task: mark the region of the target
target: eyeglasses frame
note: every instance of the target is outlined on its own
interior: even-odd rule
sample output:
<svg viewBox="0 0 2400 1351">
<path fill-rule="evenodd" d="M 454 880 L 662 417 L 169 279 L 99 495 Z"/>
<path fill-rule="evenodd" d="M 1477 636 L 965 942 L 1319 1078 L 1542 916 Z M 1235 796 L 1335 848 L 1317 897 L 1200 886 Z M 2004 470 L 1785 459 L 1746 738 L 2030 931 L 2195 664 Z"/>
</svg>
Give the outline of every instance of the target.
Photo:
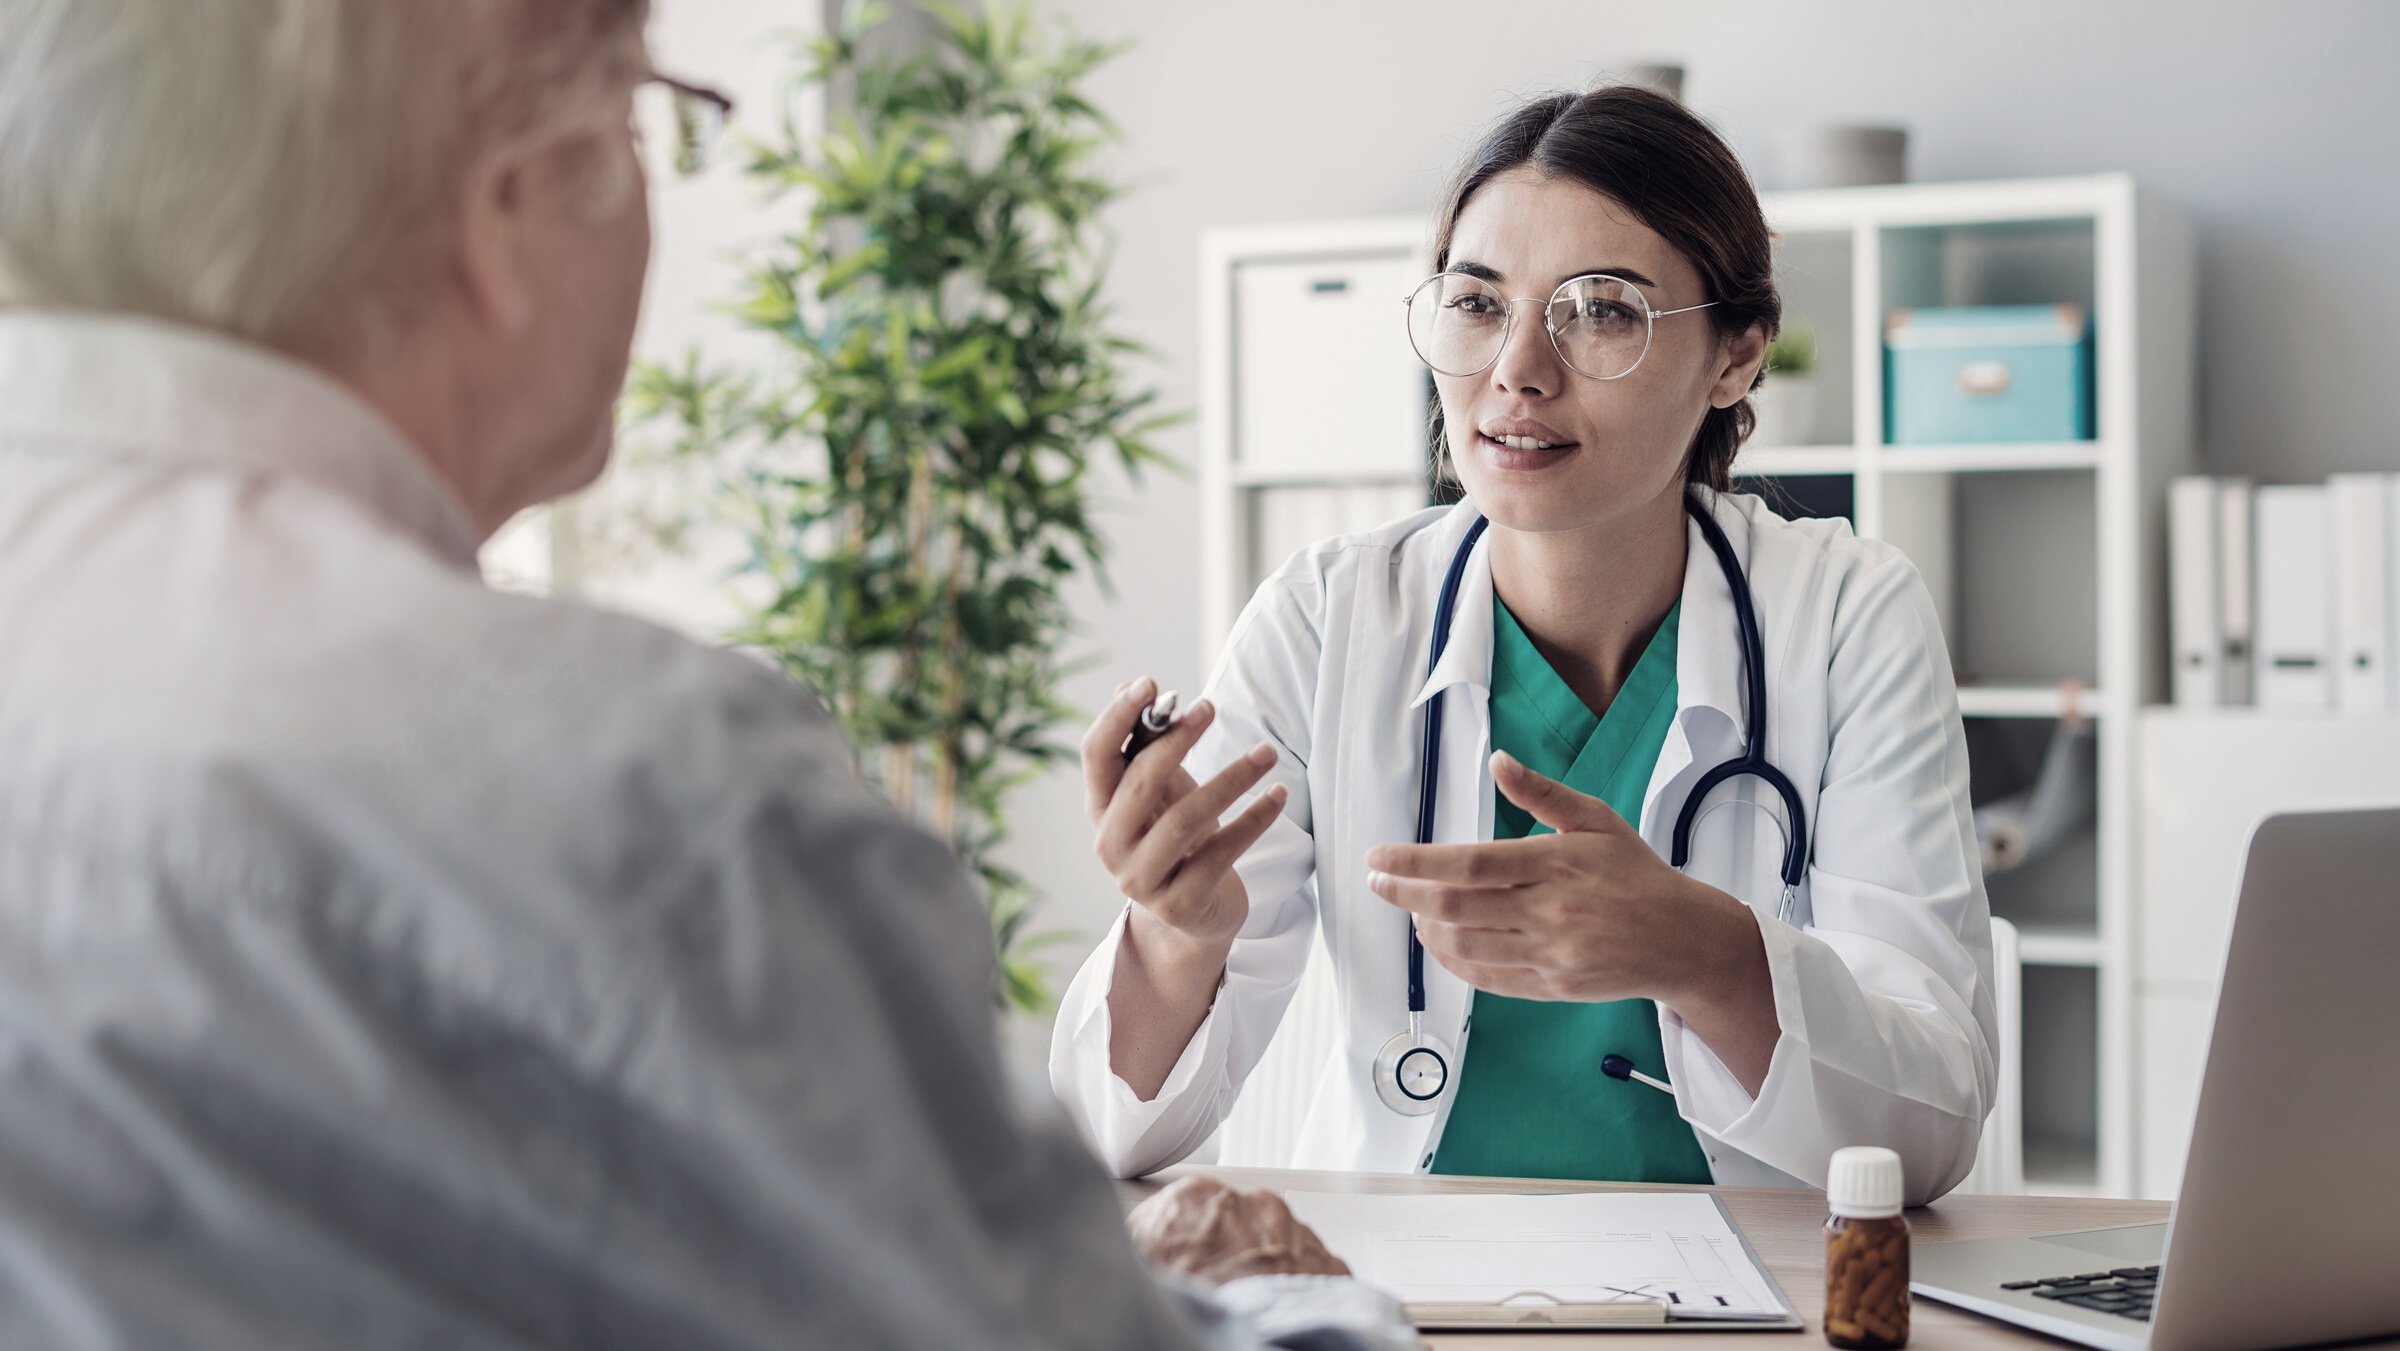
<svg viewBox="0 0 2400 1351">
<path fill-rule="evenodd" d="M 718 121 L 717 135 L 721 136 L 723 128 L 730 121 L 737 105 L 731 97 L 715 89 L 662 73 L 652 69 L 635 83 L 660 85 L 674 95 L 679 107 L 685 101 L 695 101 L 713 107 Z M 708 166 L 709 156 L 705 149 L 693 146 L 687 128 L 678 110 L 676 131 L 679 138 L 673 150 L 675 166 L 679 173 L 688 176 L 703 172 Z"/>
<path fill-rule="evenodd" d="M 1584 378 L 1607 381 L 1625 378 L 1639 368 L 1654 343 L 1656 320 L 1712 307 L 1720 303 L 1714 300 L 1671 310 L 1655 310 L 1638 283 L 1610 273 L 1586 273 L 1564 280 L 1543 305 L 1543 326 L 1562 365 Z M 1638 300 L 1645 317 L 1645 342 L 1641 353 L 1625 371 L 1611 376 L 1599 376 L 1583 370 L 1566 356 L 1551 312 L 1564 292 L 1582 282 L 1606 279 L 1627 289 Z M 1492 357 L 1476 369 L 1460 372 L 1444 371 L 1434 365 L 1416 345 L 1413 329 L 1410 335 L 1412 352 L 1434 373 L 1463 379 L 1488 371 L 1507 350 L 1519 302 L 1538 301 L 1539 297 L 1523 296 L 1514 298 L 1502 297 L 1504 309 L 1503 330 Z M 1413 311 L 1413 302 L 1431 282 L 1454 275 L 1490 287 L 1488 279 L 1447 268 L 1422 280 L 1403 298 L 1404 308 Z"/>
</svg>

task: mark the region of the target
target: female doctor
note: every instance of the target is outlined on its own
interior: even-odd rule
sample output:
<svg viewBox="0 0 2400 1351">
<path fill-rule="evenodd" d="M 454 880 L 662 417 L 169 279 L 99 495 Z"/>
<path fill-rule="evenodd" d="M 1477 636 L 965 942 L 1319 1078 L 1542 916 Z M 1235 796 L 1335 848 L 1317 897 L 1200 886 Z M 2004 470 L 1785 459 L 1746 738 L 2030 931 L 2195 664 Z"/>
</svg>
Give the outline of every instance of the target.
<svg viewBox="0 0 2400 1351">
<path fill-rule="evenodd" d="M 1098 857 L 1130 904 L 1071 985 L 1053 1035 L 1053 1085 L 1110 1167 L 1132 1176 L 1181 1160 L 1219 1125 L 1274 1032 L 1321 928 L 1339 993 L 1339 1035 L 1294 1150 L 1297 1167 L 1821 1187 L 1833 1149 L 1875 1143 L 1900 1152 L 1911 1205 L 1941 1195 L 1970 1169 L 1995 1082 L 1990 943 L 1955 690 L 1929 595 L 1903 556 L 1836 523 L 1788 520 L 1727 487 L 1779 308 L 1762 209 L 1731 150 L 1677 102 L 1633 87 L 1538 99 L 1509 116 L 1471 155 L 1439 211 L 1433 276 L 1409 298 L 1405 322 L 1438 387 L 1442 449 L 1466 500 L 1302 551 L 1260 588 L 1237 623 L 1206 697 L 1131 761 L 1120 751 L 1157 687 L 1133 681 L 1093 723 L 1082 754 Z"/>
</svg>

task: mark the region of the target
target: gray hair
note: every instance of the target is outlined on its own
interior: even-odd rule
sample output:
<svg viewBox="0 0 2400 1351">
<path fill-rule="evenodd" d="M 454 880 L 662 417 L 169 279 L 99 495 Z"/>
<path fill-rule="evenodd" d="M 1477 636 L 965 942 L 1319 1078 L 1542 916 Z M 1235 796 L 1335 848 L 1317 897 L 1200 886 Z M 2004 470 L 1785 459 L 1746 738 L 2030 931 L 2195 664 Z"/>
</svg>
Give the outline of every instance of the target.
<svg viewBox="0 0 2400 1351">
<path fill-rule="evenodd" d="M 639 73 L 649 0 L 0 0 L 0 302 L 134 312 L 201 326 L 299 353 L 363 353 L 410 320 L 456 246 L 458 209 L 471 168 L 495 156 L 607 128 L 601 116 Z"/>
</svg>

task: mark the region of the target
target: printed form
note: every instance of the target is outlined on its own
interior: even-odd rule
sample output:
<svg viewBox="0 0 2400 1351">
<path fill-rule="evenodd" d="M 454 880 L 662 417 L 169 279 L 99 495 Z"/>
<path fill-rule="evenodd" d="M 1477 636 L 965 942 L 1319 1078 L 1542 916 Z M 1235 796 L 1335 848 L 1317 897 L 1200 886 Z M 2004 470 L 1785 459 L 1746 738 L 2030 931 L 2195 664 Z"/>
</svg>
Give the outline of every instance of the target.
<svg viewBox="0 0 2400 1351">
<path fill-rule="evenodd" d="M 1703 1192 L 1522 1195 L 1390 1195 L 1288 1192 L 1285 1201 L 1360 1278 L 1394 1293 L 1404 1304 L 1506 1304 L 1545 1299 L 1561 1303 L 1661 1302 L 1671 1319 L 1784 1319 L 1790 1312 L 1714 1197 Z"/>
</svg>

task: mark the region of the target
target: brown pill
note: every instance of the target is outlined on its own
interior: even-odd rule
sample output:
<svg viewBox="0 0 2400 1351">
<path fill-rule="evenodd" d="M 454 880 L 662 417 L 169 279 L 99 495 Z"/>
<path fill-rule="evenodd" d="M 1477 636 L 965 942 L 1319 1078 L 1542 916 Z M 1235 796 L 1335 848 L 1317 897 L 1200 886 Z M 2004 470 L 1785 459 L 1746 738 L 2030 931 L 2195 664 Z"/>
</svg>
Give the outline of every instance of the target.
<svg viewBox="0 0 2400 1351">
<path fill-rule="evenodd" d="M 1868 1308 L 1881 1308 L 1897 1292 L 1899 1284 L 1899 1272 L 1895 1269 L 1886 1265 L 1880 1269 L 1866 1286 L 1861 1302 Z"/>
</svg>

